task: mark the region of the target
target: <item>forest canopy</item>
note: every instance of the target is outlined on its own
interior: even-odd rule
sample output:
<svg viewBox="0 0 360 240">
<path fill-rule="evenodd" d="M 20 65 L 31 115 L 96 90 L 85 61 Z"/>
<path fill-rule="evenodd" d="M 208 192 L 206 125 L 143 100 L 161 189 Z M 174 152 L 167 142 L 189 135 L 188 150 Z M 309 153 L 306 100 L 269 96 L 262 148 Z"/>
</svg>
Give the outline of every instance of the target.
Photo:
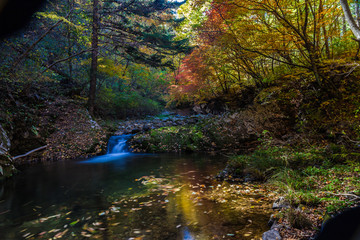
<svg viewBox="0 0 360 240">
<path fill-rule="evenodd" d="M 176 84 L 172 86 L 172 91 L 173 100 L 179 104 L 187 101 L 200 103 L 213 98 L 223 98 L 227 101 L 232 101 L 246 89 L 250 87 L 261 90 L 274 83 L 274 79 L 278 79 L 282 76 L 289 78 L 297 76 L 301 76 L 303 83 L 313 78 L 318 88 L 335 94 L 338 90 L 334 85 L 334 78 L 328 69 L 336 59 L 349 58 L 357 59 L 358 42 L 352 39 L 352 35 L 340 4 L 339 0 L 304 0 L 298 1 L 274 0 L 258 1 L 254 0 L 234 1 L 215 1 L 190 1 L 181 7 L 179 12 L 187 16 L 187 20 L 182 23 L 181 29 L 186 29 L 192 40 L 197 45 L 193 52 L 185 57 L 175 78 Z M 359 22 L 359 5 L 357 1 L 352 1 L 349 5 L 358 26 Z"/>
<path fill-rule="evenodd" d="M 166 71 L 174 66 L 173 61 L 177 54 L 189 52 L 189 47 L 186 39 L 175 40 L 175 32 L 172 28 L 182 22 L 173 13 L 183 3 L 179 2 L 155 1 L 77 1 L 73 0 L 63 1 L 47 1 L 41 10 L 34 14 L 32 22 L 25 28 L 1 41 L 1 85 L 3 97 L 8 101 L 6 106 L 17 105 L 18 99 L 50 98 L 62 95 L 73 97 L 87 98 L 90 112 L 105 116 L 112 117 L 123 117 L 136 113 L 145 114 L 157 112 L 164 103 L 163 97 L 169 81 Z M 112 107 L 102 108 L 106 102 L 111 102 Z"/>
<path fill-rule="evenodd" d="M 272 86 L 311 83 L 320 91 L 332 96 L 339 95 L 337 67 L 346 62 L 350 63 L 358 59 L 359 44 L 357 34 L 360 13 L 358 1 L 318 0 L 302 0 L 298 1 L 276 0 L 213 1 L 191 0 L 185 2 L 158 0 L 135 1 L 127 0 L 108 1 L 94 0 L 76 0 L 56 1 L 49 2 L 34 15 L 31 24 L 14 35 L 1 41 L 1 86 L 3 96 L 9 105 L 17 105 L 18 99 L 56 96 L 61 95 L 80 98 L 87 101 L 90 113 L 103 117 L 122 118 L 136 114 L 149 114 L 158 112 L 166 103 L 168 107 L 192 106 L 212 101 L 219 101 L 238 108 L 252 101 L 257 93 Z"/>
</svg>

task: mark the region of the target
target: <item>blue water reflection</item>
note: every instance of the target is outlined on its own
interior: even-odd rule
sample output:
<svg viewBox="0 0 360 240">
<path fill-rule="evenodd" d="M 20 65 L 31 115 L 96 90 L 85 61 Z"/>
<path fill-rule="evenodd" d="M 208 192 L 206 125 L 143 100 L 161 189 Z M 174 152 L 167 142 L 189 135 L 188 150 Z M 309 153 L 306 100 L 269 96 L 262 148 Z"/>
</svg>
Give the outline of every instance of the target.
<svg viewBox="0 0 360 240">
<path fill-rule="evenodd" d="M 129 153 L 114 153 L 112 154 L 108 154 L 91 158 L 87 160 L 79 162 L 79 163 L 84 164 L 84 163 L 89 164 L 93 164 L 111 162 L 121 160 L 123 160 L 133 154 Z"/>
</svg>

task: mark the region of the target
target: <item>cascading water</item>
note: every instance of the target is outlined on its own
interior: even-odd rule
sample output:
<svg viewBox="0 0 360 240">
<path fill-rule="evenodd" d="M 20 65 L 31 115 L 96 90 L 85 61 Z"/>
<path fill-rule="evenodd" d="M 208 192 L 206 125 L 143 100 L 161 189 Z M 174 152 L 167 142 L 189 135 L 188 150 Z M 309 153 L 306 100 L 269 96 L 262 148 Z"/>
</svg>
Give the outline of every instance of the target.
<svg viewBox="0 0 360 240">
<path fill-rule="evenodd" d="M 109 141 L 108 146 L 107 154 L 114 154 L 125 153 L 129 153 L 127 142 L 133 135 L 121 135 L 119 136 L 114 136 L 110 137 Z"/>
<path fill-rule="evenodd" d="M 107 154 L 100 156 L 94 157 L 90 159 L 83 161 L 80 162 L 82 163 L 100 163 L 114 161 L 118 160 L 130 154 L 132 154 L 131 153 L 128 148 L 127 141 L 134 135 L 122 135 L 118 136 L 114 136 L 110 137 L 107 149 Z"/>
</svg>

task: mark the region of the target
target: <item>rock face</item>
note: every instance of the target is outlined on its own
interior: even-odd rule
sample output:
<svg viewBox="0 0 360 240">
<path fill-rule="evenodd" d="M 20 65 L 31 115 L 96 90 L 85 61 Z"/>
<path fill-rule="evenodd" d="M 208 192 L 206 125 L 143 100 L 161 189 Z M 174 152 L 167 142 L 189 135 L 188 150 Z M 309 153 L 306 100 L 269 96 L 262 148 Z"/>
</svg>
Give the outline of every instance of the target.
<svg viewBox="0 0 360 240">
<path fill-rule="evenodd" d="M 99 154 L 105 150 L 106 146 L 106 133 L 90 115 L 83 104 L 74 100 L 58 99 L 54 102 L 48 102 L 41 119 L 41 126 L 48 126 L 53 129 L 46 139 L 47 149 L 38 157 L 43 161 L 53 161 L 69 159 L 74 159 L 80 157 Z"/>
<path fill-rule="evenodd" d="M 178 126 L 197 123 L 199 120 L 204 118 L 206 116 L 200 115 L 195 115 L 188 117 L 178 115 L 174 115 L 168 114 L 167 116 L 162 118 L 158 117 L 151 119 L 135 120 L 131 120 L 120 122 L 118 129 L 115 133 L 115 135 L 134 134 L 148 131 L 152 129 L 157 129 L 163 127 Z"/>
<path fill-rule="evenodd" d="M 9 138 L 8 137 L 6 132 L 0 124 L 0 178 L 8 177 L 12 176 L 12 175 L 16 170 L 13 164 L 13 161 L 11 157 L 8 152 L 11 146 L 11 143 Z"/>
</svg>

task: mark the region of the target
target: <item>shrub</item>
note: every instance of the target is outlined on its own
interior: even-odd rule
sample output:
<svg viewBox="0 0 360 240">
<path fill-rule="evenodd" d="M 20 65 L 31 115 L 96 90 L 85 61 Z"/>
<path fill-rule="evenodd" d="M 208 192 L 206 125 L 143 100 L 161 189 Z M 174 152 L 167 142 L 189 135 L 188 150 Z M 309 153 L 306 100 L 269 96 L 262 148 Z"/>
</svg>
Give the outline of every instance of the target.
<svg viewBox="0 0 360 240">
<path fill-rule="evenodd" d="M 261 148 L 248 155 L 241 155 L 232 157 L 229 163 L 229 166 L 234 172 L 238 173 L 242 172 L 246 175 L 248 174 L 257 179 L 262 180 L 266 180 L 276 171 L 287 166 L 288 164 L 288 160 L 284 149 L 279 147 L 269 147 L 267 148 Z"/>
<path fill-rule="evenodd" d="M 298 229 L 303 229 L 310 228 L 312 227 L 312 223 L 308 217 L 303 213 L 299 210 L 297 210 L 290 208 L 286 215 L 287 218 L 291 226 Z"/>
<path fill-rule="evenodd" d="M 141 148 L 147 151 L 156 152 L 177 152 L 186 151 L 190 152 L 203 150 L 206 144 L 205 138 L 203 134 L 199 128 L 195 125 L 189 125 L 187 126 L 181 126 L 163 127 L 158 129 L 152 130 L 149 134 L 145 134 L 137 136 L 135 136 L 132 142 L 141 144 Z"/>
<path fill-rule="evenodd" d="M 132 92 L 124 93 L 116 92 L 110 88 L 102 88 L 98 95 L 96 103 L 96 110 L 99 115 L 103 117 L 117 118 L 136 117 L 148 115 L 153 115 L 159 113 L 163 107 L 160 103 L 149 98 L 144 97 L 140 95 L 136 92 Z"/>
</svg>

